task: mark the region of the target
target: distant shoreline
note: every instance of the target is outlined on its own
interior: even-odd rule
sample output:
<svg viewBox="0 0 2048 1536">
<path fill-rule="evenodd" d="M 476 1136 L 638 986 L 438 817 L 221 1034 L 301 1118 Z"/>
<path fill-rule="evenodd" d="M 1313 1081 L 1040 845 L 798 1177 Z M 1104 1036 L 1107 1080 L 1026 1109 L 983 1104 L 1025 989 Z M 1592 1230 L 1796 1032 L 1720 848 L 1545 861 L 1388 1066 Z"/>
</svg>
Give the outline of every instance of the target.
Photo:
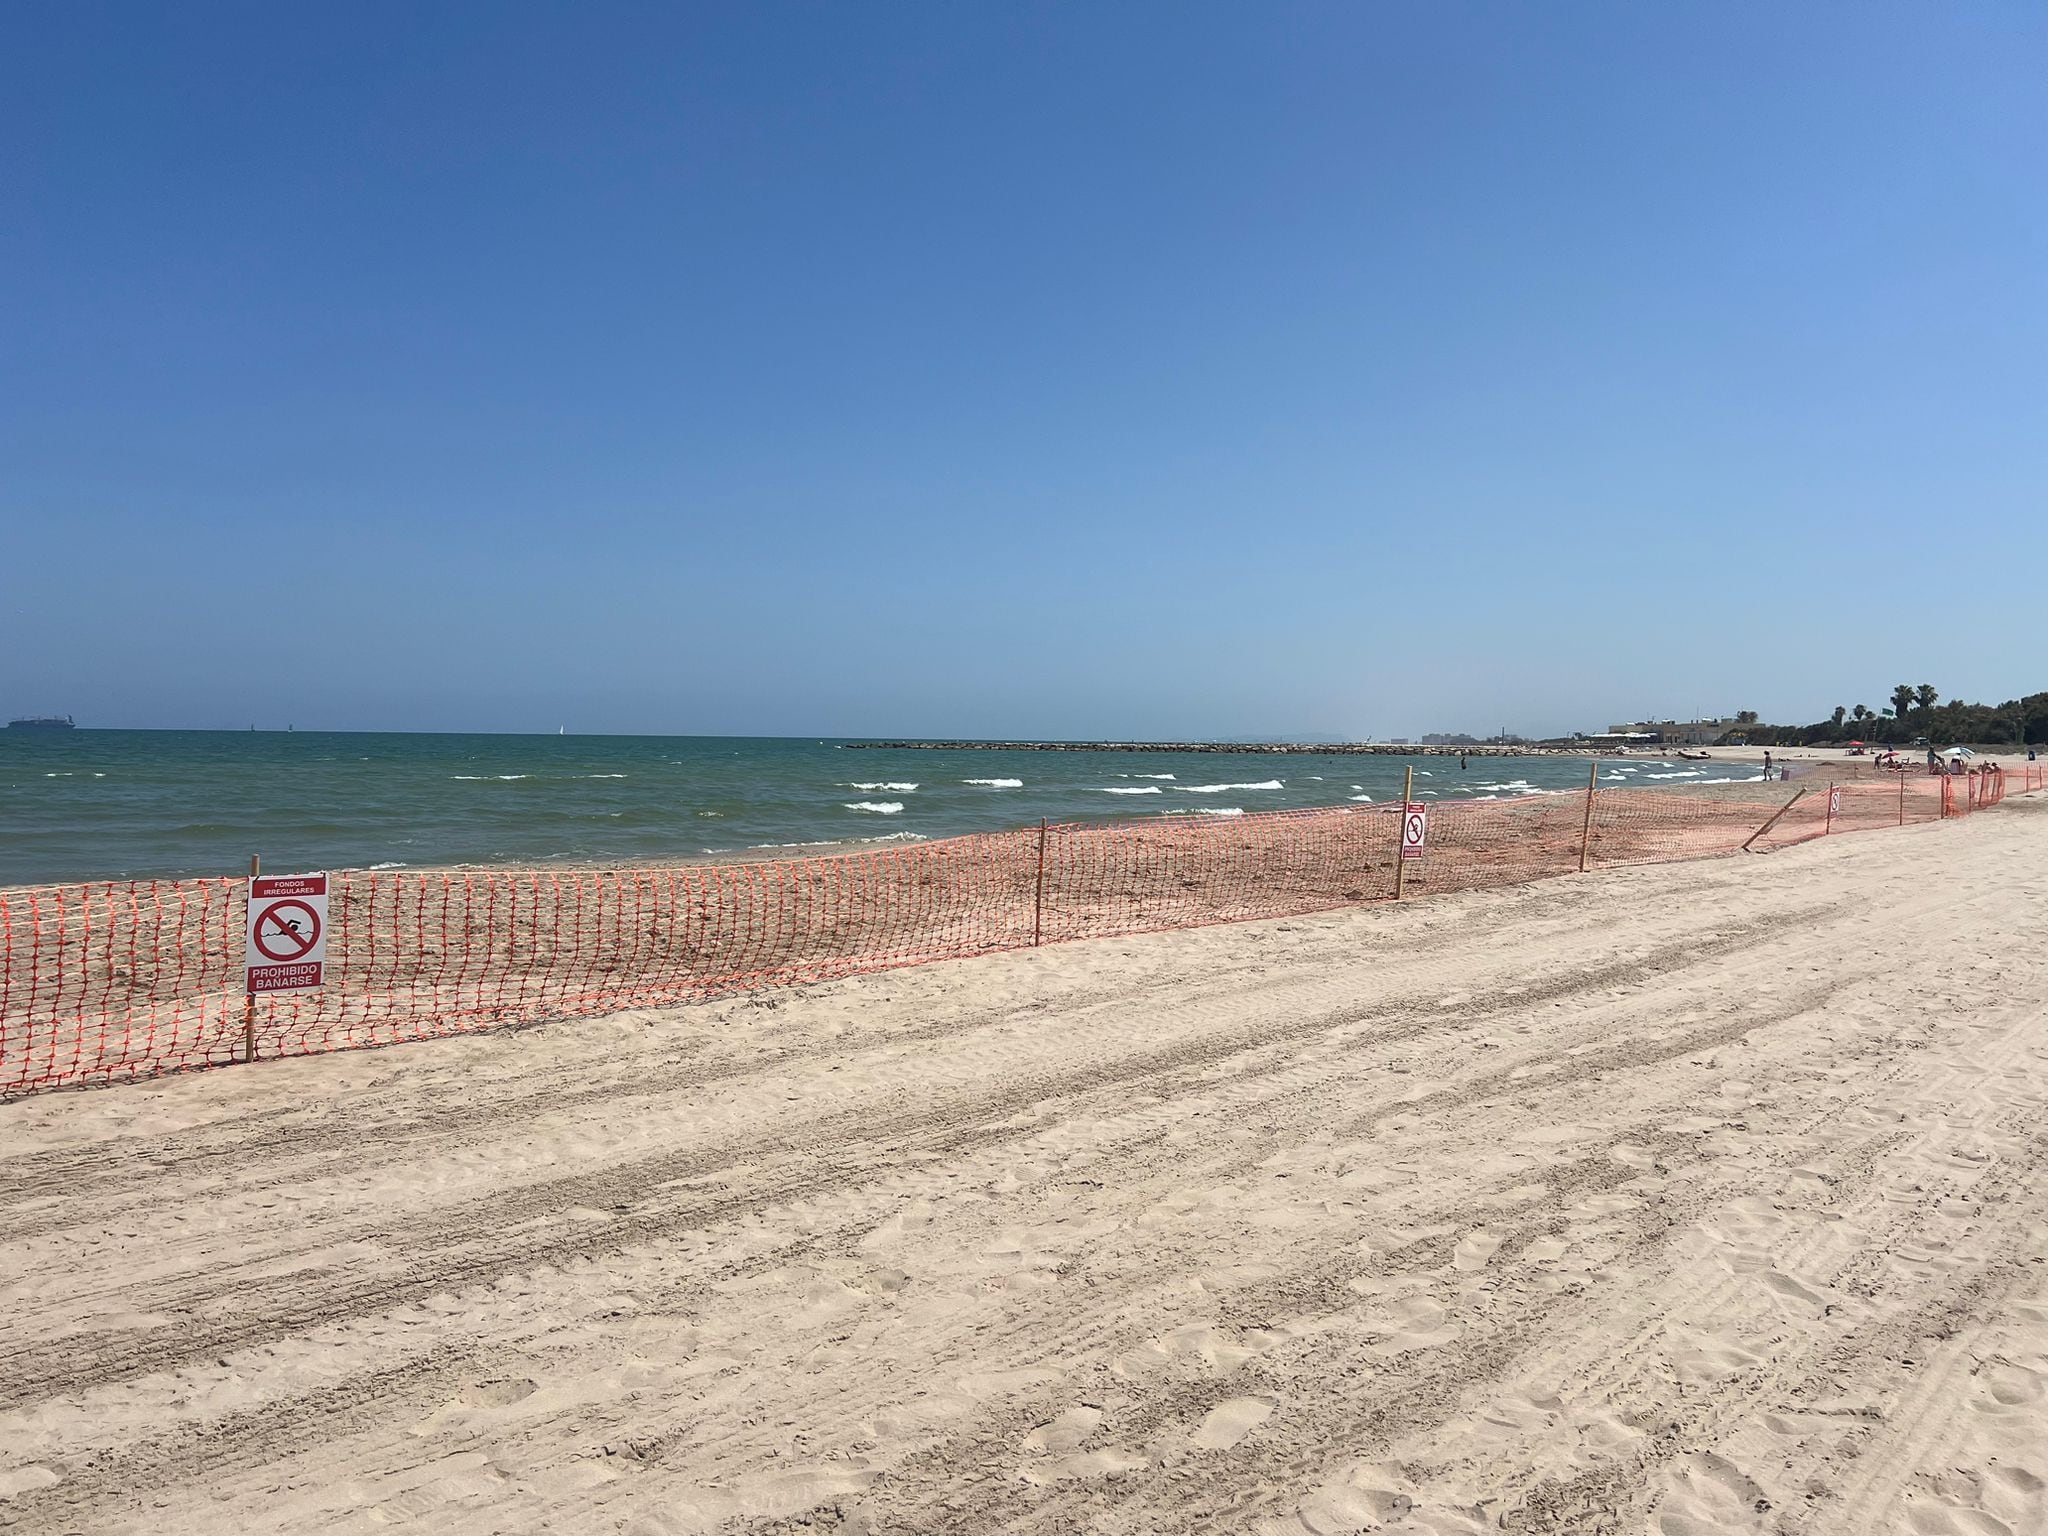
<svg viewBox="0 0 2048 1536">
<path fill-rule="evenodd" d="M 1168 753 L 1233 755 L 1256 754 L 1287 755 L 1502 756 L 1584 755 L 1591 749 L 1553 745 L 1505 745 L 1494 743 L 1463 745 L 1396 743 L 1237 743 L 1098 741 L 1048 742 L 961 740 L 957 741 L 849 741 L 839 744 L 848 749 L 950 751 L 1090 752 Z"/>
</svg>

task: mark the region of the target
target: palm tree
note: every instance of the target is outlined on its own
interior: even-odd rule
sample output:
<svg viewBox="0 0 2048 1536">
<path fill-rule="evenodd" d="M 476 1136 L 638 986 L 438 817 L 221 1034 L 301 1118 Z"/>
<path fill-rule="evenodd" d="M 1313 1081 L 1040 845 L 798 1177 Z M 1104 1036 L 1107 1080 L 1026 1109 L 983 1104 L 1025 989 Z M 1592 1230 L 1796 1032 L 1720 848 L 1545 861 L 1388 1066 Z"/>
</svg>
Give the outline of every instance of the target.
<svg viewBox="0 0 2048 1536">
<path fill-rule="evenodd" d="M 1931 711 L 1941 696 L 1931 684 L 1922 683 L 1915 692 L 1914 701 L 1923 713 L 1923 717 Z"/>
<path fill-rule="evenodd" d="M 1853 709 L 1852 714 L 1855 721 L 1860 722 L 1872 718 L 1871 713 L 1867 705 L 1858 703 Z"/>
<path fill-rule="evenodd" d="M 1911 711 L 1915 703 L 1916 693 L 1911 685 L 1901 683 L 1892 690 L 1891 697 L 1892 713 L 1896 719 L 1903 721 Z"/>
<path fill-rule="evenodd" d="M 1739 725 L 1750 726 L 1757 724 L 1759 719 L 1759 713 L 1754 710 L 1744 710 L 1737 713 L 1736 720 Z"/>
<path fill-rule="evenodd" d="M 1838 733 L 1841 729 L 1848 711 L 1845 706 L 1838 705 L 1833 708 L 1831 719 L 1833 726 Z"/>
</svg>

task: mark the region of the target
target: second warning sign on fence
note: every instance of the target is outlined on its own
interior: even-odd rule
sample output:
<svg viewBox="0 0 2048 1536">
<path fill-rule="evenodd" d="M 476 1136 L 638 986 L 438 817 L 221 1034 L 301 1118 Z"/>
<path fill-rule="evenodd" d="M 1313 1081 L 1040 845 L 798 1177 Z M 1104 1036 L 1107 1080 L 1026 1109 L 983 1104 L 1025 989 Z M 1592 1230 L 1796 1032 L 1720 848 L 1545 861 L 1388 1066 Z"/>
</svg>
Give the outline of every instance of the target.
<svg viewBox="0 0 2048 1536">
<path fill-rule="evenodd" d="M 322 873 L 279 876 L 256 876 L 249 881 L 246 947 L 246 990 L 250 994 L 318 987 L 323 984 L 327 919 L 328 875 Z"/>
</svg>

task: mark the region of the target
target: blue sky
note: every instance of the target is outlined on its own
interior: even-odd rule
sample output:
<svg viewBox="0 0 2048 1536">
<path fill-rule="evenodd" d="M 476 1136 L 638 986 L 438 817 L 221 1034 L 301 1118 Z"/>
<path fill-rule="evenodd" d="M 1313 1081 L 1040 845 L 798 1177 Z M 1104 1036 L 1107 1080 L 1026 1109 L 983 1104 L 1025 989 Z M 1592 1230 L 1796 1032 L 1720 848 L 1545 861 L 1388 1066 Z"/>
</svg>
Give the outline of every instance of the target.
<svg viewBox="0 0 2048 1536">
<path fill-rule="evenodd" d="M 71 710 L 91 724 L 1059 736 L 1557 730 L 1650 711 L 1810 719 L 1911 681 L 1992 700 L 2048 686 L 2039 634 L 2048 524 L 2048 12 L 2033 4 L 533 5 L 16 5 L 0 53 L 0 710 Z"/>
</svg>

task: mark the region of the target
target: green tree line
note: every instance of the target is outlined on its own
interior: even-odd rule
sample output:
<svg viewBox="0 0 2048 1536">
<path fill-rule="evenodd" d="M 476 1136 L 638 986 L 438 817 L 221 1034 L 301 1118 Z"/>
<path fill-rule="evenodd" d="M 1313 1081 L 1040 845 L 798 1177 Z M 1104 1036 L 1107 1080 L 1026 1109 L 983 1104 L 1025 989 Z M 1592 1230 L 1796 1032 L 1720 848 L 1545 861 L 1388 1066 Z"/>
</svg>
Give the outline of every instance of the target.
<svg viewBox="0 0 2048 1536">
<path fill-rule="evenodd" d="M 1944 702 L 1934 685 L 1900 683 L 1891 690 L 1888 703 L 1874 710 L 1864 704 L 1835 707 L 1829 718 L 1805 726 L 1761 724 L 1756 711 L 1742 711 L 1736 719 L 1753 745 L 1811 745 L 1859 739 L 1869 743 L 1900 746 L 1922 737 L 1936 746 L 1963 744 L 2002 745 L 2048 743 L 2048 691 L 1993 705 L 1952 700 Z"/>
</svg>

